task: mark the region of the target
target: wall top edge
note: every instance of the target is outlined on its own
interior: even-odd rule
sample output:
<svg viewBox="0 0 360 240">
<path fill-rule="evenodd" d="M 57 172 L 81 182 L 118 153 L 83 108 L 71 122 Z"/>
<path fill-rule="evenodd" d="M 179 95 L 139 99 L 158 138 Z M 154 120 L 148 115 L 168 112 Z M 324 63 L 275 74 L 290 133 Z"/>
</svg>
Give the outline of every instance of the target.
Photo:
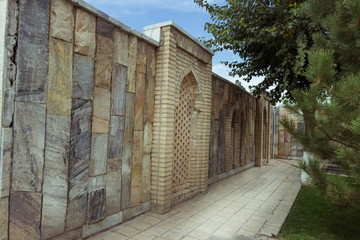
<svg viewBox="0 0 360 240">
<path fill-rule="evenodd" d="M 212 55 L 212 56 L 215 55 L 214 51 L 213 51 L 207 47 L 197 39 L 174 22 L 175 21 L 169 20 L 171 21 L 168 21 L 151 25 L 147 26 L 146 26 L 142 29 L 145 31 L 147 30 L 159 28 L 167 26 L 171 26 L 175 28 L 181 32 L 195 42 L 204 49 Z"/>
<path fill-rule="evenodd" d="M 256 97 L 252 95 L 252 94 L 241 88 L 232 82 L 221 76 L 213 72 L 212 71 L 212 76 L 229 84 L 233 86 L 234 87 L 235 87 L 242 92 L 254 98 L 256 98 Z"/>
<path fill-rule="evenodd" d="M 74 5 L 82 8 L 94 14 L 98 17 L 103 19 L 113 24 L 118 27 L 122 30 L 132 35 L 134 35 L 157 47 L 159 46 L 159 42 L 132 28 L 119 21 L 103 12 L 89 4 L 82 0 L 70 0 Z"/>
</svg>

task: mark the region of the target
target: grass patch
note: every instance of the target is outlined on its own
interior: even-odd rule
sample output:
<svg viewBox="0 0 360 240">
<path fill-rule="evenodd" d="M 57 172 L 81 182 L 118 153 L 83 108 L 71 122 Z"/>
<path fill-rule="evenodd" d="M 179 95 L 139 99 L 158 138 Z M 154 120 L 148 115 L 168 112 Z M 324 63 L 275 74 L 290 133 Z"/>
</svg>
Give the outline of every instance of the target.
<svg viewBox="0 0 360 240">
<path fill-rule="evenodd" d="M 343 209 L 337 207 L 332 204 L 320 194 L 317 190 L 310 186 L 304 186 L 300 191 L 295 203 L 286 220 L 279 235 L 279 239 L 288 240 L 356 240 L 360 239 L 360 207 Z"/>
</svg>

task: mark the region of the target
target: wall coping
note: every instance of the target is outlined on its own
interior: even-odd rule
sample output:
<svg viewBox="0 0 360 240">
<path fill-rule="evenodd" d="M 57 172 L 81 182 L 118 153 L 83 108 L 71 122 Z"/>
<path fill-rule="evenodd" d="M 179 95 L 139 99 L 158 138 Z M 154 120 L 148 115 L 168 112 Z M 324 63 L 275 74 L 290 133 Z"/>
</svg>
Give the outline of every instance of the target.
<svg viewBox="0 0 360 240">
<path fill-rule="evenodd" d="M 257 98 L 252 95 L 252 94 L 241 88 L 232 82 L 221 76 L 213 72 L 212 71 L 212 76 L 213 76 L 231 85 L 246 94 L 247 94 L 255 99 Z"/>
<path fill-rule="evenodd" d="M 70 0 L 74 5 L 82 8 L 94 14 L 98 17 L 111 23 L 120 28 L 121 30 L 126 32 L 132 35 L 134 35 L 157 47 L 159 46 L 159 42 L 132 28 L 119 21 L 105 13 L 94 7 L 86 2 L 82 0 Z"/>
<path fill-rule="evenodd" d="M 146 25 L 143 29 L 144 31 L 153 29 L 160 28 L 166 26 L 171 26 L 175 28 L 188 37 L 213 56 L 215 55 L 214 51 L 213 51 L 207 47 L 197 39 L 174 22 L 175 21 L 169 20 L 171 21 L 168 21 L 151 25 L 147 26 Z"/>
</svg>

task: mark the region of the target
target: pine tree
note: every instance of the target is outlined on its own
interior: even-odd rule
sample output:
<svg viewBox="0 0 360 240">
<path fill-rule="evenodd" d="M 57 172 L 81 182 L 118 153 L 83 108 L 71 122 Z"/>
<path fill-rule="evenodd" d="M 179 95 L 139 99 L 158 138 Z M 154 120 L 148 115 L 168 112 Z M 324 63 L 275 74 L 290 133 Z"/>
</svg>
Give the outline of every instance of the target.
<svg viewBox="0 0 360 240">
<path fill-rule="evenodd" d="M 342 206 L 353 205 L 359 203 L 360 197 L 360 74 L 360 0 L 308 0 L 302 6 L 303 13 L 309 16 L 314 23 L 322 26 L 327 31 L 313 35 L 314 44 L 308 53 L 309 64 L 305 74 L 307 78 L 311 83 L 309 90 L 296 90 L 292 92 L 294 101 L 285 105 L 291 112 L 303 116 L 306 132 L 298 132 L 290 119 L 280 120 L 287 131 L 291 133 L 298 141 L 302 143 L 306 150 L 314 155 L 314 159 L 307 163 L 302 162 L 301 166 L 313 179 L 315 184 L 336 204 Z M 320 160 L 328 160 L 349 171 L 356 182 L 352 183 L 341 178 L 336 178 L 326 175 L 321 168 Z"/>
</svg>

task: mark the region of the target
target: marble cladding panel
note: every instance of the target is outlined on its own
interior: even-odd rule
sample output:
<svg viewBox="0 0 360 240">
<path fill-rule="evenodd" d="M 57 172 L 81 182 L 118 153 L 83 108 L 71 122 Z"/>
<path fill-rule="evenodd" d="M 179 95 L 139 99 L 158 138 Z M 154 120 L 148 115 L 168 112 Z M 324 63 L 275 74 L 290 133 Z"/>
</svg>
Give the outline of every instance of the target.
<svg viewBox="0 0 360 240">
<path fill-rule="evenodd" d="M 116 29 L 114 32 L 114 62 L 120 64 L 124 66 L 127 66 L 128 64 L 128 34 L 124 32 L 120 31 Z"/>
<path fill-rule="evenodd" d="M 17 67 L 18 69 L 17 73 L 15 99 L 18 101 L 40 103 L 44 103 L 46 94 L 46 87 L 48 69 L 49 45 L 50 1 L 36 0 L 21 0 L 20 5 L 19 22 Z"/>
<path fill-rule="evenodd" d="M 85 56 L 78 54 L 74 54 L 74 67 L 73 86 L 73 90 L 72 97 L 80 99 L 89 100 L 93 99 L 94 83 L 94 61 L 91 57 Z"/>
<path fill-rule="evenodd" d="M 93 117 L 92 132 L 95 133 L 107 133 L 109 132 L 110 110 L 110 105 L 111 97 L 110 90 L 105 89 L 101 88 L 95 87 L 94 92 L 94 98 Z"/>
<path fill-rule="evenodd" d="M 2 182 L 0 191 L 0 197 L 5 197 L 9 196 L 10 190 L 10 183 L 11 167 L 12 161 L 13 139 L 13 129 L 11 128 L 3 128 L 1 129 L 2 133 L 2 142 L 1 157 L 3 161 L 1 166 L 2 170 L 2 174 L 1 179 Z"/>
<path fill-rule="evenodd" d="M 126 83 L 127 71 L 127 67 L 114 63 L 113 67 L 112 80 L 112 84 L 111 95 L 112 93 L 111 102 L 111 114 L 114 115 L 125 116 L 126 110 Z"/>
<path fill-rule="evenodd" d="M 51 3 L 51 9 L 50 28 L 50 32 L 51 36 L 68 42 L 72 42 L 73 38 L 74 20 L 73 5 L 71 2 L 64 0 L 52 0 Z"/>
<path fill-rule="evenodd" d="M 92 134 L 91 151 L 91 155 L 89 167 L 90 176 L 95 176 L 103 174 L 107 173 L 106 172 L 107 159 L 108 155 L 107 153 L 108 151 L 108 134 Z"/>
<path fill-rule="evenodd" d="M 137 54 L 137 50 L 138 38 L 134 36 L 129 36 L 128 41 L 128 65 L 127 84 L 127 91 L 131 93 L 135 93 L 136 71 Z"/>
<path fill-rule="evenodd" d="M 96 45 L 96 35 L 95 31 L 96 27 L 96 17 L 81 9 L 77 8 L 76 7 L 76 11 L 75 34 L 75 44 L 74 51 L 77 53 L 88 56 L 92 58 L 94 58 L 95 51 Z"/>
<path fill-rule="evenodd" d="M 32 103 L 17 102 L 15 106 L 14 142 L 13 159 L 12 190 L 13 191 L 18 191 L 41 192 L 41 186 L 43 178 L 44 151 L 45 145 L 45 129 L 46 109 L 46 105 L 42 104 Z"/>
<path fill-rule="evenodd" d="M 97 33 L 96 40 L 96 45 L 95 68 L 95 86 L 107 89 L 111 89 L 111 76 L 112 72 L 113 52 L 113 40 L 102 35 L 98 34 Z"/>
</svg>

